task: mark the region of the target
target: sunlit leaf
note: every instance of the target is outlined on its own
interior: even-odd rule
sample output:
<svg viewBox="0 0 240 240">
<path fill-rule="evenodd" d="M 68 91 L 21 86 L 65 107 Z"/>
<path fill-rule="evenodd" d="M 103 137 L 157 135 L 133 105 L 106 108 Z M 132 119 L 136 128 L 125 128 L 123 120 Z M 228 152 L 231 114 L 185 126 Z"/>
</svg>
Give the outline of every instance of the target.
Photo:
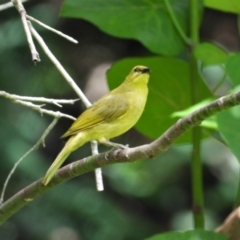
<svg viewBox="0 0 240 240">
<path fill-rule="evenodd" d="M 240 12 L 240 4 L 239 0 L 209 0 L 205 0 L 204 3 L 205 6 L 209 8 L 211 8 L 222 11 L 226 12 L 230 12 L 239 14 Z"/>
</svg>

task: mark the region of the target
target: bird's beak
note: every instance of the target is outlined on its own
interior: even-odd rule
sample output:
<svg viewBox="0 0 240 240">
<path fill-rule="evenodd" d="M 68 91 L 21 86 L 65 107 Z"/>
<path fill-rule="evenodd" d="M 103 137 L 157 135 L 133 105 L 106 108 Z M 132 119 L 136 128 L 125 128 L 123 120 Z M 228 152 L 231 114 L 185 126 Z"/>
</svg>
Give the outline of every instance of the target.
<svg viewBox="0 0 240 240">
<path fill-rule="evenodd" d="M 142 73 L 146 73 L 150 74 L 150 69 L 148 68 L 144 68 L 143 70 L 142 68 Z"/>
</svg>

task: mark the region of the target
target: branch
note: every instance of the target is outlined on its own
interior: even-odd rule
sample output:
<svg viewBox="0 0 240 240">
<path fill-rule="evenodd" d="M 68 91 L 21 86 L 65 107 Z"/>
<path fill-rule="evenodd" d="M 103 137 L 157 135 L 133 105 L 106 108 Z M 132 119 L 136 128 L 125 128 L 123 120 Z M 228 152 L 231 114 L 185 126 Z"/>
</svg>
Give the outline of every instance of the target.
<svg viewBox="0 0 240 240">
<path fill-rule="evenodd" d="M 4 197 L 5 192 L 9 181 L 11 177 L 20 163 L 33 151 L 38 148 L 38 146 L 42 143 L 44 146 L 44 140 L 53 127 L 55 126 L 59 118 L 63 117 L 68 118 L 72 120 L 76 119 L 70 115 L 64 114 L 58 111 L 56 112 L 50 110 L 42 109 L 42 106 L 44 106 L 44 104 L 40 105 L 33 104 L 33 103 L 27 101 L 32 101 L 50 103 L 58 106 L 61 107 L 60 103 L 65 104 L 67 103 L 72 104 L 76 101 L 79 100 L 67 100 L 49 99 L 42 97 L 31 97 L 21 96 L 13 94 L 10 94 L 4 91 L 0 91 L 0 96 L 4 97 L 11 100 L 16 103 L 29 107 L 35 110 L 40 112 L 41 115 L 46 114 L 47 114 L 54 117 L 53 121 L 45 131 L 42 136 L 37 143 L 18 160 L 14 165 L 6 179 L 3 188 L 0 199 L 0 205 L 2 204 Z"/>
<path fill-rule="evenodd" d="M 54 104 L 61 107 L 62 106 L 58 103 L 68 103 L 72 104 L 76 101 L 78 101 L 78 99 L 76 100 L 65 100 L 49 99 L 42 97 L 31 97 L 19 96 L 14 94 L 10 94 L 4 91 L 0 91 L 0 96 L 2 96 L 13 101 L 14 102 L 22 105 L 28 107 L 32 108 L 32 109 L 37 111 L 40 112 L 41 115 L 46 114 L 54 117 L 55 118 L 59 118 L 64 117 L 72 120 L 76 120 L 76 118 L 75 118 L 70 115 L 62 113 L 58 111 L 55 112 L 50 110 L 42 109 L 42 107 L 46 104 L 38 105 L 34 104 L 30 102 L 28 102 L 29 100 L 34 101 L 50 103 Z M 28 101 L 23 101 L 23 100 L 27 100 Z"/>
<path fill-rule="evenodd" d="M 41 37 L 33 27 L 30 21 L 33 21 L 47 29 L 75 43 L 79 43 L 74 39 L 63 33 L 52 28 L 32 17 L 27 14 L 25 9 L 21 1 L 22 0 L 12 0 L 12 3 L 16 8 L 20 14 L 23 25 L 32 56 L 32 59 L 35 63 L 41 60 L 33 42 L 32 35 L 33 35 L 43 49 L 46 54 L 50 59 L 77 94 L 86 106 L 90 108 L 91 104 L 81 90 L 60 63 L 51 52 Z M 26 98 L 22 101 L 23 99 L 14 100 L 15 102 L 32 108 L 38 111 L 42 114 L 43 113 L 56 117 L 64 116 L 76 120 L 68 115 L 58 112 L 54 113 L 53 111 L 42 109 L 42 105 L 38 106 L 30 102 L 26 102 Z M 97 184 L 97 189 L 102 192 L 103 186 L 101 169 L 97 169 L 95 172 Z M 93 141 L 92 146 L 92 154 L 98 154 L 97 143 Z M 54 104 L 56 104 L 59 105 L 55 100 Z M 4 5 L 5 9 L 7 7 Z"/>
<path fill-rule="evenodd" d="M 79 101 L 79 99 L 70 100 L 58 99 L 52 99 L 41 97 L 37 97 L 21 96 L 13 94 L 10 94 L 4 91 L 0 91 L 0 96 L 2 96 L 13 101 L 20 100 L 26 101 L 41 102 L 46 103 L 53 104 L 59 107 L 62 107 L 61 103 L 62 104 L 73 104 L 77 101 Z"/>
<path fill-rule="evenodd" d="M 83 102 L 86 107 L 90 107 L 92 105 L 75 82 L 63 67 L 59 61 L 57 59 L 52 53 L 45 43 L 41 36 L 39 35 L 33 27 L 31 23 L 31 22 L 28 21 L 29 27 L 32 34 L 38 42 L 40 46 L 41 46 L 45 53 L 50 59 L 62 75 L 68 83 L 73 89 Z M 103 186 L 101 170 L 100 169 L 96 169 L 95 173 L 96 177 L 97 190 L 99 191 L 103 191 Z M 93 154 L 97 154 L 98 152 L 97 146 L 97 142 L 95 141 L 91 144 L 92 148 L 92 152 Z"/>
<path fill-rule="evenodd" d="M 76 44 L 78 43 L 78 41 L 71 37 L 65 34 L 60 31 L 57 30 L 49 26 L 34 18 L 28 15 L 27 14 L 27 19 L 38 24 L 46 29 L 55 33 L 56 34 L 57 34 L 62 37 Z"/>
<path fill-rule="evenodd" d="M 117 149 L 113 149 L 107 152 L 85 158 L 72 163 L 58 170 L 49 185 L 43 186 L 41 179 L 31 184 L 20 191 L 0 206 L 0 225 L 30 201 L 59 184 L 60 184 L 72 178 L 93 170 L 97 168 L 106 166 L 115 163 L 132 162 L 148 158 L 152 158 L 166 151 L 170 147 L 172 143 L 189 130 L 194 127 L 199 125 L 205 119 L 223 110 L 240 104 L 240 92 L 238 92 L 218 99 L 203 107 L 184 118 L 179 120 L 157 139 L 151 143 L 133 148 Z"/>
<path fill-rule="evenodd" d="M 96 183 L 96 187 L 98 191 L 103 191 L 104 189 L 103 180 L 102 173 L 102 169 L 100 168 L 96 168 L 95 171 L 95 177 Z M 92 155 L 97 155 L 99 154 L 98 149 L 98 145 L 97 141 L 92 141 L 91 144 Z"/>
<path fill-rule="evenodd" d="M 73 89 L 79 97 L 83 102 L 86 107 L 92 106 L 91 105 L 91 104 L 84 94 L 64 68 L 61 64 L 53 54 L 45 43 L 43 39 L 42 38 L 33 27 L 31 23 L 28 20 L 28 23 L 30 30 L 32 34 L 35 38 L 44 51 L 45 53 L 56 67 L 60 73 L 61 73 L 64 78 Z"/>
<path fill-rule="evenodd" d="M 55 112 L 51 110 L 42 109 L 42 107 L 45 105 L 37 105 L 30 102 L 26 102 L 21 100 L 15 100 L 14 102 L 18 103 L 25 106 L 29 107 L 39 112 L 41 115 L 46 114 L 54 117 L 57 118 L 63 117 L 68 118 L 72 120 L 76 120 L 76 118 L 75 118 L 70 115 L 64 114 L 60 112 L 59 111 Z"/>
<path fill-rule="evenodd" d="M 33 27 L 30 21 L 27 20 L 29 20 L 33 21 L 51 31 L 75 43 L 79 43 L 76 40 L 64 34 L 63 33 L 52 28 L 32 17 L 27 15 L 26 11 L 21 1 L 22 0 L 12 0 L 13 5 L 14 5 L 20 14 L 23 25 L 27 39 L 30 49 L 32 55 L 32 59 L 35 63 L 40 61 L 40 58 L 38 53 L 35 47 L 34 43 L 32 39 L 32 35 L 33 35 L 43 49 L 46 54 L 54 64 L 60 72 L 77 94 L 83 102 L 87 108 L 91 106 L 91 104 L 81 90 L 60 63 L 51 52 L 41 37 Z M 103 190 L 103 185 L 102 178 L 101 169 L 97 169 L 95 172 L 97 184 L 97 188 L 98 192 Z M 97 144 L 98 143 L 94 142 L 92 144 L 92 151 L 93 155 L 98 153 Z M 40 105 L 38 109 L 42 112 L 48 110 L 42 110 Z M 50 114 L 54 112 L 49 112 L 46 114 Z"/>
<path fill-rule="evenodd" d="M 13 168 L 11 170 L 6 179 L 4 183 L 3 188 L 0 199 L 0 205 L 1 205 L 4 199 L 5 192 L 10 179 L 13 174 L 18 166 L 24 159 L 25 158 L 32 152 L 38 148 L 41 144 L 44 146 L 45 146 L 45 139 L 50 132 L 56 124 L 58 122 L 59 118 L 54 118 L 54 120 L 52 122 L 44 132 L 40 139 L 37 142 L 33 147 L 29 150 L 15 163 Z"/>
<path fill-rule="evenodd" d="M 12 2 L 8 2 L 8 3 L 1 4 L 0 7 L 0 11 L 10 8 L 14 6 Z M 25 2 L 29 0 L 27 0 L 22 0 L 22 2 Z"/>
<path fill-rule="evenodd" d="M 15 6 L 19 13 L 21 17 L 22 22 L 27 39 L 32 57 L 33 62 L 36 63 L 41 61 L 38 53 L 35 47 L 32 37 L 29 27 L 28 23 L 27 22 L 27 17 L 26 11 L 21 1 L 22 0 L 12 0 L 13 5 Z"/>
</svg>

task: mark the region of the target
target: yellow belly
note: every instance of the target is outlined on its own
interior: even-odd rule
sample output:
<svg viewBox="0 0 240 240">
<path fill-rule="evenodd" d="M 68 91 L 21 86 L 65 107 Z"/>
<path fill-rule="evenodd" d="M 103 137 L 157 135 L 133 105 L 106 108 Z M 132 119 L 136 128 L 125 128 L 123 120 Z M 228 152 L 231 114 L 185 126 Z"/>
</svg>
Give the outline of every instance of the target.
<svg viewBox="0 0 240 240">
<path fill-rule="evenodd" d="M 145 106 L 146 101 L 146 97 L 144 95 L 143 98 L 137 98 L 137 102 L 134 102 L 130 103 L 131 108 L 123 115 L 120 117 L 110 122 L 103 122 L 79 133 L 72 137 L 74 140 L 71 145 L 72 151 L 76 150 L 78 148 L 87 142 L 94 140 L 99 140 L 103 138 L 107 139 L 108 140 L 124 133 L 134 126 L 141 116 Z M 135 101 L 135 98 L 129 98 L 134 101 Z"/>
</svg>

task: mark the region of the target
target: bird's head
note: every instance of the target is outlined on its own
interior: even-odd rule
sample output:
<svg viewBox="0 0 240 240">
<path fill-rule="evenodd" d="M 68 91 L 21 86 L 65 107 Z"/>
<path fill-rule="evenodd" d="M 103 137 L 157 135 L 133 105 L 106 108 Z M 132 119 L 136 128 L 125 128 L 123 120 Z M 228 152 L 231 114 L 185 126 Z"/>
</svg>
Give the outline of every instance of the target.
<svg viewBox="0 0 240 240">
<path fill-rule="evenodd" d="M 140 65 L 136 66 L 131 70 L 131 71 L 127 77 L 126 80 L 129 83 L 148 83 L 148 82 L 150 75 L 150 69 L 148 67 Z"/>
</svg>

